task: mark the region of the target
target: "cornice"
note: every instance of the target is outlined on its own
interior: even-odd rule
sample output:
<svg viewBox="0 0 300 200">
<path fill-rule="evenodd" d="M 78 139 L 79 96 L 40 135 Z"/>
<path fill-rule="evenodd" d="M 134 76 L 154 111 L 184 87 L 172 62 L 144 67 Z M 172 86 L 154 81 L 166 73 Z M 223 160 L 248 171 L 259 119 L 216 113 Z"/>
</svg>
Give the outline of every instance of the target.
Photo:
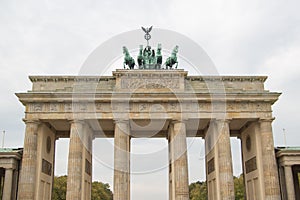
<svg viewBox="0 0 300 200">
<path fill-rule="evenodd" d="M 98 82 L 102 80 L 106 80 L 106 81 L 110 80 L 114 80 L 117 78 L 113 76 L 29 76 L 30 81 L 33 82 L 77 82 L 75 81 L 83 82 L 81 81 L 88 82 Z M 184 79 L 186 80 L 193 81 L 215 81 L 236 82 L 241 82 L 245 81 L 254 82 L 258 81 L 259 82 L 265 82 L 267 78 L 267 76 L 188 76 Z"/>
<path fill-rule="evenodd" d="M 266 81 L 267 77 L 268 76 L 188 76 L 187 75 L 186 80 L 197 81 L 217 81 L 234 82 L 246 82 L 244 81 L 253 82 L 262 82 L 262 83 Z"/>
<path fill-rule="evenodd" d="M 78 82 L 98 82 L 102 80 L 106 81 L 111 80 L 115 80 L 115 77 L 109 76 L 29 76 L 30 81 L 33 82 Z"/>
</svg>

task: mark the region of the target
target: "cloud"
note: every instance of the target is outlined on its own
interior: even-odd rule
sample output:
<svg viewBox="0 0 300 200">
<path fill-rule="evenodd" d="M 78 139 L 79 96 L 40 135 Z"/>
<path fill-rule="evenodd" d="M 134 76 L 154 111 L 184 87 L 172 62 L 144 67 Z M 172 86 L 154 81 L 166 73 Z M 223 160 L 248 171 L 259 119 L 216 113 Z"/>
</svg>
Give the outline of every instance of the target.
<svg viewBox="0 0 300 200">
<path fill-rule="evenodd" d="M 85 1 L 45 1 L 31 0 L 26 2 L 10 0 L 12 1 L 0 1 L 0 22 L 1 26 L 0 39 L 0 71 L 1 75 L 0 84 L 1 101 L 0 108 L 0 130 L 6 130 L 6 146 L 19 146 L 23 144 L 24 124 L 21 120 L 24 115 L 24 109 L 15 96 L 14 92 L 30 90 L 31 86 L 27 76 L 31 74 L 47 75 L 52 74 L 78 74 L 82 64 L 91 52 L 102 42 L 117 34 L 144 26 L 154 25 L 156 27 L 174 30 L 189 37 L 201 45 L 212 59 L 216 65 L 220 74 L 235 74 L 252 75 L 259 74 L 270 75 L 266 84 L 266 89 L 284 92 L 274 107 L 274 114 L 277 118 L 274 122 L 275 144 L 283 144 L 282 128 L 286 128 L 288 144 L 299 145 L 300 141 L 297 135 L 300 106 L 298 104 L 300 97 L 298 90 L 300 55 L 300 15 L 298 11 L 300 4 L 298 0 L 282 1 L 248 1 L 230 0 L 225 2 L 217 0 L 211 1 L 202 1 L 194 0 L 184 1 L 178 0 L 158 1 L 97 1 L 93 0 Z M 133 188 L 133 199 L 153 199 L 152 195 L 148 197 L 142 196 L 143 191 L 156 192 L 155 199 L 165 199 L 167 195 L 166 179 L 162 183 L 161 188 L 147 188 L 148 185 L 158 186 L 156 179 L 161 177 L 167 178 L 167 171 L 160 171 L 154 174 L 134 177 Z M 204 168 L 196 158 L 200 153 L 201 142 L 197 142 L 189 151 L 191 180 L 204 178 Z M 94 162 L 94 176 L 112 185 L 112 171 L 98 163 Z M 99 141 L 95 141 L 99 155 L 104 155 L 104 159 L 112 163 L 112 150 L 107 146 L 104 151 Z M 58 159 L 59 173 L 66 171 L 64 160 Z M 142 141 L 136 144 L 136 149 L 143 150 Z M 142 168 L 145 164 L 137 161 L 138 167 Z M 238 148 L 238 143 L 233 142 L 234 148 Z M 147 180 L 146 186 L 142 180 Z"/>
<path fill-rule="evenodd" d="M 299 92 L 298 83 L 300 76 L 300 37 L 297 41 L 296 39 L 293 44 L 288 47 L 283 47 L 275 52 L 266 59 L 262 65 L 262 68 L 260 69 L 261 73 L 267 74 L 270 77 L 266 83 L 266 88 L 274 91 L 283 92 L 278 102 L 276 102 L 273 108 L 274 112 L 274 116 L 276 117 L 273 128 L 275 136 L 275 143 L 279 145 L 285 145 L 284 142 L 283 129 L 286 129 L 287 139 L 287 145 L 299 145 L 300 141 L 298 134 L 298 124 L 297 122 L 299 118 L 300 108 L 298 105 L 300 98 Z"/>
</svg>

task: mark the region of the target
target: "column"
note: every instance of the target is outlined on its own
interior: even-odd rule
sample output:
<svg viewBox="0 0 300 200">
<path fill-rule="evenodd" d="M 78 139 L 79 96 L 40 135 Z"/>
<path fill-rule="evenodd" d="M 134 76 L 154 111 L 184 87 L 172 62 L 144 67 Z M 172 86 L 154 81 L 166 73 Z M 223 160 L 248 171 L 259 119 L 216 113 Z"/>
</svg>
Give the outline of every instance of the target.
<svg viewBox="0 0 300 200">
<path fill-rule="evenodd" d="M 218 143 L 217 141 L 218 149 L 218 163 L 219 173 L 220 193 L 221 199 L 231 200 L 235 200 L 234 189 L 233 175 L 232 160 L 230 138 L 229 121 L 227 120 L 217 120 L 216 122 L 217 126 L 217 130 L 219 134 L 218 137 Z"/>
<path fill-rule="evenodd" d="M 22 162 L 22 167 L 20 176 L 19 187 L 19 193 L 18 195 L 20 200 L 30 200 L 34 199 L 35 192 L 36 178 L 37 155 L 37 136 L 39 124 L 40 124 L 38 120 L 24 120 L 26 124 L 26 129 L 24 143 L 23 155 Z"/>
<path fill-rule="evenodd" d="M 113 196 L 114 200 L 130 200 L 130 134 L 129 121 L 127 120 L 117 120 L 115 121 L 114 144 L 114 194 Z"/>
<path fill-rule="evenodd" d="M 212 120 L 209 125 L 205 131 L 205 154 L 206 172 L 206 176 L 207 190 L 208 200 L 219 200 L 220 198 L 220 187 L 218 173 L 218 154 L 217 137 L 218 135 L 216 121 Z"/>
<path fill-rule="evenodd" d="M 263 170 L 263 174 L 265 190 L 265 200 L 279 200 L 280 198 L 280 191 L 278 174 L 275 156 L 274 145 L 272 130 L 272 126 L 271 124 L 273 119 L 260 119 L 259 123 L 260 123 L 261 145 L 262 156 Z"/>
<path fill-rule="evenodd" d="M 168 130 L 168 144 L 169 162 L 169 200 L 172 200 L 174 195 L 173 192 L 174 184 L 173 186 L 174 181 L 173 174 L 174 176 L 173 170 L 174 172 L 174 157 L 173 159 L 174 146 L 172 142 L 172 139 L 174 128 L 171 123 Z"/>
<path fill-rule="evenodd" d="M 94 137 L 92 128 L 91 128 L 88 126 L 86 126 L 84 130 L 83 142 L 84 146 L 83 151 L 83 176 L 82 189 L 83 187 L 82 199 L 87 199 L 87 200 L 91 199 L 92 181 L 92 143 L 93 137 Z"/>
<path fill-rule="evenodd" d="M 284 166 L 285 176 L 286 187 L 288 200 L 294 200 L 295 198 L 295 189 L 294 185 L 292 167 L 290 166 Z"/>
<path fill-rule="evenodd" d="M 75 121 L 71 121 L 70 140 L 69 147 L 68 170 L 67 189 L 66 199 L 69 200 L 81 200 L 82 192 L 82 172 L 83 168 L 82 166 L 83 158 L 82 160 L 83 154 L 83 146 L 81 138 L 82 136 L 84 121 L 74 120 Z"/>
<path fill-rule="evenodd" d="M 171 122 L 169 130 L 169 146 L 170 168 L 170 176 L 169 174 L 171 187 L 169 187 L 170 193 L 169 191 L 170 200 L 189 200 L 189 193 L 188 170 L 187 152 L 186 137 L 186 127 L 184 121 L 179 121 L 175 120 Z"/>
<path fill-rule="evenodd" d="M 5 171 L 4 187 L 3 192 L 3 199 L 7 199 L 7 200 L 11 199 L 12 190 L 13 174 L 13 169 L 9 168 L 6 168 Z"/>
</svg>

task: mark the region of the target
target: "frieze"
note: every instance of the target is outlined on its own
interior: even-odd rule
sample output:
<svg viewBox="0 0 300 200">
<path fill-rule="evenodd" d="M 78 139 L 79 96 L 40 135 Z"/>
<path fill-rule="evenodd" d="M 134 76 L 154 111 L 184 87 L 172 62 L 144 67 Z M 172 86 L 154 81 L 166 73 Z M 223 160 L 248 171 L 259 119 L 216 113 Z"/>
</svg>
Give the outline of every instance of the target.
<svg viewBox="0 0 300 200">
<path fill-rule="evenodd" d="M 152 105 L 151 106 L 151 112 L 165 112 L 166 110 L 166 106 L 163 104 L 154 104 Z"/>
<path fill-rule="evenodd" d="M 72 103 L 66 103 L 65 102 L 64 107 L 65 112 L 71 112 L 72 110 Z"/>
<path fill-rule="evenodd" d="M 111 107 L 112 107 L 111 103 L 95 103 L 93 104 L 92 102 L 93 106 L 92 105 L 94 111 L 95 110 L 97 112 L 111 112 Z"/>
<path fill-rule="evenodd" d="M 121 81 L 121 89 L 139 89 L 137 88 L 146 89 L 159 89 L 164 88 L 175 89 L 179 89 L 180 87 L 180 80 L 177 78 L 144 78 L 146 79 L 140 78 L 122 78 Z"/>
<path fill-rule="evenodd" d="M 103 107 L 102 103 L 95 103 L 95 110 L 98 111 L 102 111 L 102 105 Z"/>
<path fill-rule="evenodd" d="M 149 110 L 148 109 L 148 104 L 144 103 L 140 103 L 142 104 L 139 104 L 139 111 L 141 112 Z"/>
<path fill-rule="evenodd" d="M 41 103 L 37 103 L 33 105 L 33 110 L 36 112 L 42 111 L 42 104 Z"/>
<path fill-rule="evenodd" d="M 55 112 L 59 111 L 59 105 L 56 103 L 51 103 L 50 106 L 50 112 Z"/>
<path fill-rule="evenodd" d="M 79 110 L 83 112 L 87 111 L 87 104 L 83 103 L 82 103 L 80 104 L 79 105 Z"/>
<path fill-rule="evenodd" d="M 182 103 L 183 107 L 182 105 L 183 109 L 183 110 L 188 111 L 186 112 L 191 111 L 191 103 Z"/>
<path fill-rule="evenodd" d="M 179 103 L 177 103 L 172 102 L 168 104 L 168 110 L 171 111 L 179 111 L 178 104 Z"/>
<path fill-rule="evenodd" d="M 224 103 L 198 102 L 145 102 L 141 103 L 137 102 L 107 102 L 103 103 L 85 102 L 66 103 L 62 102 L 56 103 L 58 102 L 52 103 L 32 103 L 28 104 L 27 108 L 27 112 L 35 113 L 44 112 L 110 112 L 123 111 L 130 112 L 158 112 L 162 111 L 167 112 L 227 112 L 263 112 L 266 117 L 270 116 L 271 111 L 271 107 L 270 103 L 261 102 L 231 102 L 223 104 Z"/>
</svg>

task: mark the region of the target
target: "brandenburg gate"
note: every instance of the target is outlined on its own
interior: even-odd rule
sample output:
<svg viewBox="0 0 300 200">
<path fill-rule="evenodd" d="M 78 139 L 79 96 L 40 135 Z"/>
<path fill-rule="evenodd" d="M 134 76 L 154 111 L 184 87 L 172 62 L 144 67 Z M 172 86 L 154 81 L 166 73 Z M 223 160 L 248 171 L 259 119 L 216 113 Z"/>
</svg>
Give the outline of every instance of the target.
<svg viewBox="0 0 300 200">
<path fill-rule="evenodd" d="M 114 137 L 114 200 L 130 200 L 130 139 L 136 137 L 162 137 L 167 139 L 169 143 L 169 200 L 189 200 L 187 148 L 186 137 L 201 137 L 205 139 L 206 161 L 206 174 L 209 200 L 234 199 L 234 190 L 232 160 L 230 137 L 238 137 L 241 141 L 243 167 L 247 199 L 273 200 L 280 199 L 280 189 L 274 151 L 274 146 L 272 130 L 272 105 L 278 98 L 280 94 L 266 90 L 263 85 L 267 77 L 261 76 L 189 76 L 187 72 L 181 69 L 119 69 L 113 72 L 113 76 L 30 76 L 32 87 L 31 91 L 16 94 L 26 108 L 24 121 L 26 125 L 23 158 L 19 185 L 18 198 L 23 200 L 28 199 L 51 199 L 54 172 L 55 152 L 55 141 L 60 138 L 70 138 L 68 165 L 67 200 L 91 199 L 92 167 L 92 146 L 94 138 Z"/>
<path fill-rule="evenodd" d="M 87 200 L 91 198 L 93 139 L 109 137 L 114 139 L 114 169 L 113 196 L 114 200 L 130 200 L 130 144 L 131 138 L 152 137 L 166 138 L 168 142 L 169 168 L 169 200 L 189 200 L 188 160 L 186 137 L 201 137 L 205 140 L 206 162 L 206 175 L 209 200 L 234 200 L 234 189 L 232 159 L 230 137 L 238 137 L 241 141 L 243 168 L 247 200 L 280 200 L 280 188 L 275 156 L 272 129 L 272 104 L 277 101 L 280 94 L 266 90 L 263 85 L 267 77 L 261 76 L 189 76 L 187 71 L 177 68 L 178 63 L 177 59 L 178 45 L 173 50 L 171 56 L 162 64 L 162 44 L 158 44 L 156 54 L 149 44 L 151 28 L 144 28 L 147 45 L 144 49 L 141 44 L 137 60 L 138 68 L 127 48 L 123 46 L 124 60 L 124 69 L 117 69 L 112 76 L 29 76 L 33 86 L 30 91 L 16 94 L 26 109 L 24 121 L 26 125 L 23 155 L 19 184 L 18 199 L 23 200 L 42 200 L 51 199 L 54 173 L 55 151 L 55 141 L 60 138 L 70 138 L 68 164 L 67 192 L 66 199 L 71 200 Z"/>
</svg>

